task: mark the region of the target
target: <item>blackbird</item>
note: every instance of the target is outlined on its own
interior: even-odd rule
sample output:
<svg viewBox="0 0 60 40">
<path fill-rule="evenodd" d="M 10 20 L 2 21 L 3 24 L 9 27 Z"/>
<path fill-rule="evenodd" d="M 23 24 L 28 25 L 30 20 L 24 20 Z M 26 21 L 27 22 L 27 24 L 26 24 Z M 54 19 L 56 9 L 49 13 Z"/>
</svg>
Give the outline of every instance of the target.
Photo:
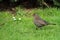
<svg viewBox="0 0 60 40">
<path fill-rule="evenodd" d="M 48 23 L 48 22 L 44 20 L 36 14 L 33 14 L 34 20 L 33 19 L 35 26 L 36 24 L 37 28 L 41 28 L 42 27 L 50 24 L 54 25 L 56 24 Z"/>
</svg>

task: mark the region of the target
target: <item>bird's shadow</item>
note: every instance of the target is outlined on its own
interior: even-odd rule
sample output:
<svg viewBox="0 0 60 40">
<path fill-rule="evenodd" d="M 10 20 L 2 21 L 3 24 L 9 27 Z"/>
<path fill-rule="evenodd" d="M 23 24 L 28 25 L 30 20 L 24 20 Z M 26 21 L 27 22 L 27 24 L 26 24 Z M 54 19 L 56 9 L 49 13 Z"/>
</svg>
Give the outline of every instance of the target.
<svg viewBox="0 0 60 40">
<path fill-rule="evenodd" d="M 36 30 L 50 30 L 55 28 L 51 26 L 53 25 L 46 25 L 48 26 L 44 26 L 39 28 L 36 27 Z"/>
</svg>

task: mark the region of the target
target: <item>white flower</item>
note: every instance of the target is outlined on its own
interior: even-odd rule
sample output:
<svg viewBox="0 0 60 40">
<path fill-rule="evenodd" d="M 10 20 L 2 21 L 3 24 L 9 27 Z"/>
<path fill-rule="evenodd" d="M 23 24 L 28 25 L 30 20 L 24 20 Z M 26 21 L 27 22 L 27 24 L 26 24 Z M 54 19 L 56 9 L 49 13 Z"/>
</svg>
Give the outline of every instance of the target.
<svg viewBox="0 0 60 40">
<path fill-rule="evenodd" d="M 21 20 L 21 18 L 18 19 Z"/>
<path fill-rule="evenodd" d="M 14 16 L 13 18 L 15 18 Z"/>
<path fill-rule="evenodd" d="M 15 16 L 14 18 L 13 16 L 13 20 L 16 20 Z"/>
<path fill-rule="evenodd" d="M 16 20 L 15 17 L 14 20 Z"/>
</svg>

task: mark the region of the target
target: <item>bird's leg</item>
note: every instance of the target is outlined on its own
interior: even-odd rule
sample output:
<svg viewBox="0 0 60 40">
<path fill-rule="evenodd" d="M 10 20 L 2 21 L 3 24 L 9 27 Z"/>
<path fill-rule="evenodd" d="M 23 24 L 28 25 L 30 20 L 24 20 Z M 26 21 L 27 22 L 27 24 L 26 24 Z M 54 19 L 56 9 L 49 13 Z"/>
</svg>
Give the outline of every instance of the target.
<svg viewBox="0 0 60 40">
<path fill-rule="evenodd" d="M 36 30 L 40 29 L 40 27 L 36 27 Z"/>
<path fill-rule="evenodd" d="M 40 27 L 36 27 L 36 30 L 41 29 L 42 29 L 41 25 Z"/>
<path fill-rule="evenodd" d="M 42 29 L 42 27 L 39 28 Z"/>
</svg>

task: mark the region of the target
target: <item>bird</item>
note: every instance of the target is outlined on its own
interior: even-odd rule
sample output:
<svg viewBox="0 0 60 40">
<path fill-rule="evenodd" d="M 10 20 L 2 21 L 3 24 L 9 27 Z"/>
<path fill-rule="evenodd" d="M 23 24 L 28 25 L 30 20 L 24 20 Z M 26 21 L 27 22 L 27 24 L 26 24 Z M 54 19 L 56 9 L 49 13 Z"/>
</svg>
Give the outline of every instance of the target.
<svg viewBox="0 0 60 40">
<path fill-rule="evenodd" d="M 52 25 L 56 25 L 52 23 L 50 23 L 44 20 L 39 16 L 35 13 L 33 15 L 34 20 L 33 20 L 35 25 L 37 26 L 36 29 L 41 28 L 44 26 L 52 24 Z"/>
</svg>

